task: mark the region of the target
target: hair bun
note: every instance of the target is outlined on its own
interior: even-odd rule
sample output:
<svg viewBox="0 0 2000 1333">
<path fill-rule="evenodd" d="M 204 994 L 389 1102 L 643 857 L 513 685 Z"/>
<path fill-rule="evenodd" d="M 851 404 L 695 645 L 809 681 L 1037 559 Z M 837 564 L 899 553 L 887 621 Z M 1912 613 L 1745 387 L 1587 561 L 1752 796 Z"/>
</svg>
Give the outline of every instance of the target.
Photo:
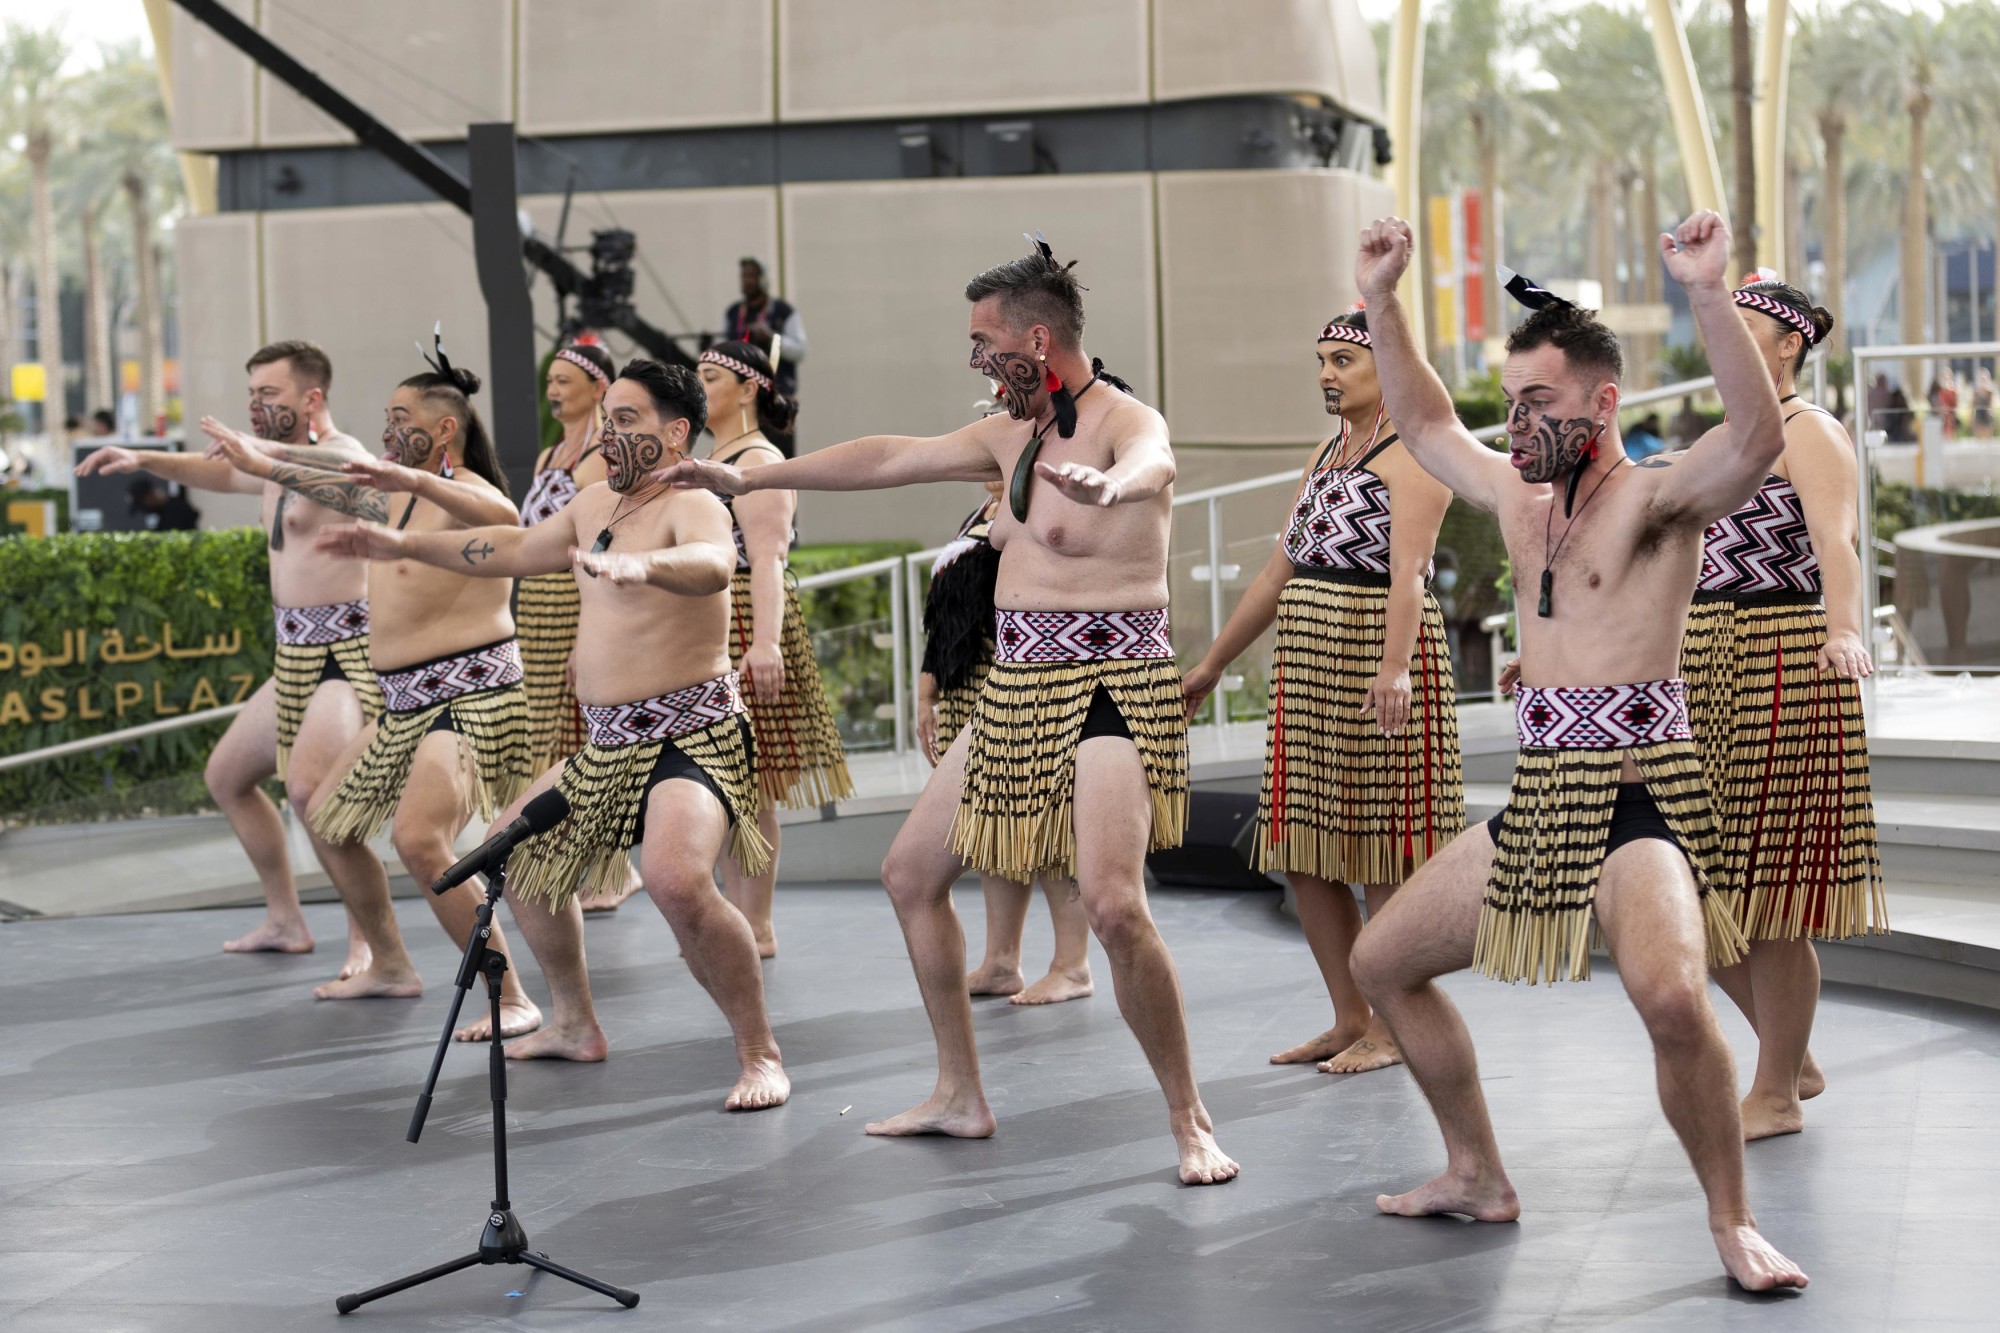
<svg viewBox="0 0 2000 1333">
<path fill-rule="evenodd" d="M 469 397 L 476 394 L 483 383 L 477 373 L 463 367 L 453 366 L 451 376 L 453 385 L 463 394 Z"/>
<path fill-rule="evenodd" d="M 1815 329 L 1814 345 L 1818 345 L 1833 331 L 1834 319 L 1830 311 L 1824 306 L 1812 305 L 1809 312 Z"/>
</svg>

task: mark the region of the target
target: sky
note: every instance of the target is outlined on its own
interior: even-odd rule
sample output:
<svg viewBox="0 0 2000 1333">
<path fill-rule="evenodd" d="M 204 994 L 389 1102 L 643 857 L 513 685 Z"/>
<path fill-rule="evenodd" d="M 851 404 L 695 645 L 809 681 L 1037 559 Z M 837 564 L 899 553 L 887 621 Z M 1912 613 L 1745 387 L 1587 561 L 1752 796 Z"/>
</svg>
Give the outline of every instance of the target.
<svg viewBox="0 0 2000 1333">
<path fill-rule="evenodd" d="M 41 28 L 57 22 L 73 47 L 72 66 L 87 66 L 95 63 L 97 48 L 100 42 L 140 39 L 146 51 L 151 51 L 151 37 L 142 0 L 32 0 L 0 0 L 0 23 L 17 22 Z"/>
</svg>

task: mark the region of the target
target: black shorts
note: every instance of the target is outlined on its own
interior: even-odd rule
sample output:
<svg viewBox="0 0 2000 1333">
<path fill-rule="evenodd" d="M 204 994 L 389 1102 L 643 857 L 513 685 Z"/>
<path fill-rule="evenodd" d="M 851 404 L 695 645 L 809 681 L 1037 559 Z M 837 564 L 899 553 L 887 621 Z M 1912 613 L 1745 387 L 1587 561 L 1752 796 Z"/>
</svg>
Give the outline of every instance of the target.
<svg viewBox="0 0 2000 1333">
<path fill-rule="evenodd" d="M 1626 844 L 1645 839 L 1655 839 L 1666 842 L 1685 853 L 1644 783 L 1619 783 L 1605 850 L 1605 858 Z M 1488 831 L 1497 848 L 1506 820 L 1508 810 L 1504 807 L 1487 821 Z"/>
<path fill-rule="evenodd" d="M 317 684 L 323 684 L 334 681 L 346 683 L 348 679 L 335 653 L 329 652 L 323 661 L 322 670 Z"/>
<path fill-rule="evenodd" d="M 734 808 L 712 776 L 675 744 L 669 741 L 663 748 L 651 772 L 647 777 L 632 835 L 633 845 L 642 843 L 647 802 L 653 790 L 663 782 L 676 778 L 691 780 L 708 790 L 722 806 L 731 825 L 735 822 Z M 746 750 L 752 745 L 749 720 L 746 713 L 740 718 Z"/>
<path fill-rule="evenodd" d="M 1110 737 L 1131 740 L 1131 733 L 1115 701 L 1103 686 L 1099 685 L 1092 696 L 1080 733 L 1079 742 L 1098 737 Z"/>
</svg>

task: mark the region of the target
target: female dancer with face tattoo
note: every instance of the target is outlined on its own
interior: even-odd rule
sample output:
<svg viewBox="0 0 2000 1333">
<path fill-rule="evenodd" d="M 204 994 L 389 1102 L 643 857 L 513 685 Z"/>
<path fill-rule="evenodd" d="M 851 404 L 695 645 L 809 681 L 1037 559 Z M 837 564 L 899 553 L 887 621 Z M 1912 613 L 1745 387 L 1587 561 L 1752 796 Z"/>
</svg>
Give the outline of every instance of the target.
<svg viewBox="0 0 2000 1333">
<path fill-rule="evenodd" d="M 755 875 L 734 860 L 723 863 L 723 890 L 751 924 L 761 957 L 774 957 L 773 898 L 778 866 L 778 805 L 796 809 L 826 805 L 853 794 L 843 746 L 826 698 L 797 595 L 786 574 L 787 552 L 796 539 L 796 495 L 787 489 L 722 499 L 731 514 L 737 559 L 731 594 L 730 658 L 742 676 L 755 734 L 755 762 L 763 800 L 758 831 L 772 849 L 768 864 Z M 776 392 L 771 364 L 762 351 L 746 342 L 720 342 L 700 355 L 698 370 L 706 396 L 712 460 L 747 470 L 783 461 L 785 456 L 766 433 L 784 434 L 795 412 L 794 404 Z"/>
<path fill-rule="evenodd" d="M 1854 445 L 1834 416 L 1800 398 L 1795 380 L 1810 350 L 1832 330 L 1832 317 L 1795 286 L 1761 278 L 1736 290 L 1733 300 L 1776 386 L 1784 416 L 1784 450 L 1747 505 L 1709 525 L 1704 537 L 1702 569 L 1681 650 L 1690 716 L 1717 805 L 1724 840 L 1720 879 L 1742 894 L 1740 921 L 1750 942 L 1747 959 L 1714 974 L 1759 1035 L 1759 1057 L 1752 1087 L 1742 1102 L 1743 1136 L 1751 1140 L 1800 1131 L 1804 1122 L 1801 1102 L 1821 1092 L 1826 1079 L 1807 1049 L 1821 980 L 1812 940 L 1888 932 L 1859 683 L 1873 669 L 1863 633 L 1860 564 L 1856 546 L 1858 469 Z"/>
<path fill-rule="evenodd" d="M 1385 412 L 1365 313 L 1355 309 L 1325 325 L 1318 342 L 1319 383 L 1327 412 L 1339 422 L 1302 478 L 1289 523 L 1267 564 L 1203 659 L 1183 680 L 1191 715 L 1226 670 L 1275 619 L 1278 629 L 1272 660 L 1267 747 L 1257 829 L 1257 868 L 1284 872 L 1294 890 L 1300 921 L 1335 1007 L 1335 1026 L 1269 1059 L 1276 1064 L 1315 1062 L 1323 1073 L 1365 1072 L 1400 1062 L 1395 1043 L 1354 982 L 1348 958 L 1362 924 L 1349 884 L 1363 884 L 1371 918 L 1382 910 L 1398 886 L 1463 829 L 1465 821 L 1454 680 L 1441 609 L 1428 588 L 1433 551 L 1452 494 L 1414 462 Z"/>
</svg>

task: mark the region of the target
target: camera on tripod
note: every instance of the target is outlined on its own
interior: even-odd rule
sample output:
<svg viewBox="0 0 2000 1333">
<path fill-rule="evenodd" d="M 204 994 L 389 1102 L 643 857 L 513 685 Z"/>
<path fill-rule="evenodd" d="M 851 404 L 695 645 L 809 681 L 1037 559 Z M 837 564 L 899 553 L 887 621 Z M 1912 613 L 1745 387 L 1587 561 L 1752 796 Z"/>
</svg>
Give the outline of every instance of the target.
<svg viewBox="0 0 2000 1333">
<path fill-rule="evenodd" d="M 591 272 L 577 291 L 576 324 L 586 328 L 625 328 L 636 315 L 632 301 L 635 285 L 632 263 L 637 247 L 635 234 L 623 228 L 593 230 L 590 247 Z"/>
</svg>

